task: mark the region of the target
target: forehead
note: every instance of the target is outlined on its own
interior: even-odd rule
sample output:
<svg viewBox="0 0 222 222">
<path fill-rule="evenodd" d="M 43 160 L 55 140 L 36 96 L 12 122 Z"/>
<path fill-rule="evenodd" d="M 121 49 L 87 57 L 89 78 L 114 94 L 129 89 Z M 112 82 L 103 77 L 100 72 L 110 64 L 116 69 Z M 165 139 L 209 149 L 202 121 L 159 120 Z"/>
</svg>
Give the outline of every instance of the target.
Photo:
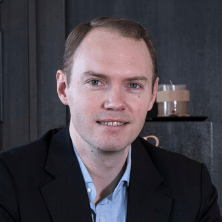
<svg viewBox="0 0 222 222">
<path fill-rule="evenodd" d="M 117 72 L 126 71 L 126 68 L 134 73 L 137 69 L 137 72 L 150 72 L 152 69 L 152 64 L 150 54 L 144 40 L 137 40 L 130 38 L 124 37 L 116 31 L 111 31 L 107 29 L 103 28 L 96 28 L 91 31 L 83 40 L 77 49 L 74 56 L 74 65 L 79 64 L 83 64 L 85 60 L 85 66 L 91 66 L 95 63 L 98 67 L 107 69 L 111 69 Z"/>
</svg>

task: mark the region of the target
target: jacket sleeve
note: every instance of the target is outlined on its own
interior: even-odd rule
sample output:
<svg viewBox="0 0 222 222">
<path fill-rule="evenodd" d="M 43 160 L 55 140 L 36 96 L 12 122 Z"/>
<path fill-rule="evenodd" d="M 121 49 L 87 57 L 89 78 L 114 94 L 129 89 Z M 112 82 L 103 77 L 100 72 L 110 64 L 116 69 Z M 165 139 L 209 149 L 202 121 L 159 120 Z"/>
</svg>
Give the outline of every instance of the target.
<svg viewBox="0 0 222 222">
<path fill-rule="evenodd" d="M 3 163 L 0 158 L 0 221 L 3 222 L 15 222 L 19 221 L 18 205 L 17 202 L 16 194 L 12 179 L 9 171 L 4 163 Z"/>
<path fill-rule="evenodd" d="M 222 220 L 219 207 L 217 202 L 218 196 L 217 191 L 214 185 L 212 184 L 210 176 L 206 166 L 204 165 L 206 164 L 202 164 L 201 181 L 201 202 L 199 214 L 196 221 L 201 222 L 222 222 Z"/>
</svg>

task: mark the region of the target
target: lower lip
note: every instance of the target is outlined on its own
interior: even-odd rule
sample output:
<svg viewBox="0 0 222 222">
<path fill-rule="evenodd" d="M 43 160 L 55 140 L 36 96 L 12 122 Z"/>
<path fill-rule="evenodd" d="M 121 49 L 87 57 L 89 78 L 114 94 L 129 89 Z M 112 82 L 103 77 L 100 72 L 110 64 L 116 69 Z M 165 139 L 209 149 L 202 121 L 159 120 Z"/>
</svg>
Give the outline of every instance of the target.
<svg viewBox="0 0 222 222">
<path fill-rule="evenodd" d="M 104 128 L 105 130 L 112 131 L 118 131 L 123 129 L 129 124 L 127 123 L 123 125 L 107 125 L 101 124 L 97 122 L 97 124 Z"/>
</svg>

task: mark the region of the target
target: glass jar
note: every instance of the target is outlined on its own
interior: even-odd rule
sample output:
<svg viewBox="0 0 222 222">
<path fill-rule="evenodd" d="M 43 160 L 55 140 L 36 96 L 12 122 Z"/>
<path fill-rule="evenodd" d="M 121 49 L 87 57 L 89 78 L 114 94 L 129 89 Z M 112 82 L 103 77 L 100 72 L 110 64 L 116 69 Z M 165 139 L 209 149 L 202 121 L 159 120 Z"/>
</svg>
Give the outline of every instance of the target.
<svg viewBox="0 0 222 222">
<path fill-rule="evenodd" d="M 190 95 L 189 90 L 186 90 L 186 85 L 178 85 L 166 84 L 162 84 L 158 86 L 157 98 L 158 108 L 158 116 L 160 117 L 173 116 L 189 116 L 189 115 L 187 111 L 187 103 L 190 99 Z"/>
</svg>

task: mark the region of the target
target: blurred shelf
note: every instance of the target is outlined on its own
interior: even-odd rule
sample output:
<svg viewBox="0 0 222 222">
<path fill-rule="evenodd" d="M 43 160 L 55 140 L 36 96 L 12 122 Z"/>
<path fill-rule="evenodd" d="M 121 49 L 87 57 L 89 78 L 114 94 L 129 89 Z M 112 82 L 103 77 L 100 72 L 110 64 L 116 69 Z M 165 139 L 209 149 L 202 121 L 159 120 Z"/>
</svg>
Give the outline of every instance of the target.
<svg viewBox="0 0 222 222">
<path fill-rule="evenodd" d="M 170 116 L 166 117 L 148 117 L 147 116 L 146 121 L 204 121 L 209 117 L 205 116 L 189 116 L 185 117 L 184 115 L 184 117 L 174 116 Z"/>
</svg>

